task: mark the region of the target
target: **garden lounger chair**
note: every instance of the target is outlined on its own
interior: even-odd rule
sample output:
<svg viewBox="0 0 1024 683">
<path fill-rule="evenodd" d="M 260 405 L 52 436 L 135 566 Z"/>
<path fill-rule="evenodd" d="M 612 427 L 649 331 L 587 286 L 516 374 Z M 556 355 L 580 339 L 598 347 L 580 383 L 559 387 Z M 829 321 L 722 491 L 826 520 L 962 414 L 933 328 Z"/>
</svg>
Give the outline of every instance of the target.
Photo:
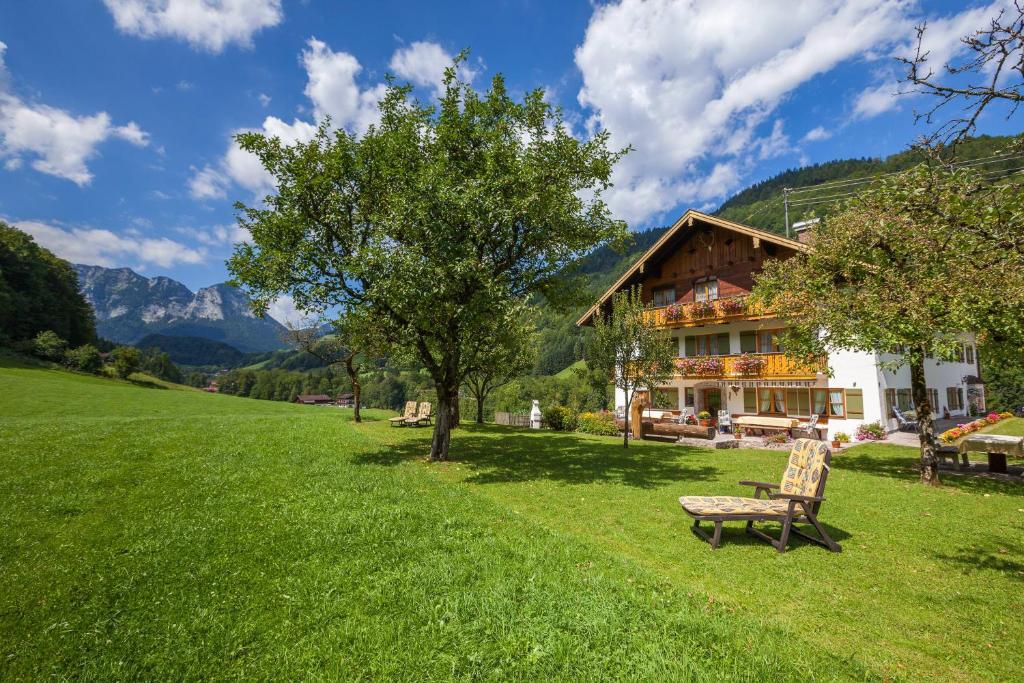
<svg viewBox="0 0 1024 683">
<path fill-rule="evenodd" d="M 414 416 L 406 418 L 405 423 L 409 426 L 419 426 L 423 424 L 429 425 L 431 421 L 432 407 L 430 402 L 424 402 L 419 404 L 419 410 Z"/>
<path fill-rule="evenodd" d="M 709 541 L 713 550 L 720 545 L 722 524 L 728 521 L 746 521 L 746 532 L 771 543 L 780 553 L 785 552 L 791 532 L 836 552 L 841 552 L 841 546 L 831 539 L 817 519 L 829 470 L 831 453 L 824 442 L 808 439 L 800 439 L 795 442 L 780 484 L 744 481 L 739 484 L 756 487 L 754 498 L 715 496 L 684 496 L 679 499 L 684 511 L 694 518 L 693 532 Z M 778 540 L 753 527 L 754 522 L 778 522 L 783 526 Z M 809 522 L 821 537 L 815 537 L 796 527 L 795 522 Z M 700 526 L 701 521 L 713 522 L 715 534 L 711 538 Z M 762 492 L 767 493 L 767 498 L 760 497 Z"/>
<path fill-rule="evenodd" d="M 810 416 L 809 421 L 799 423 L 793 428 L 794 432 L 799 432 L 809 438 L 817 440 L 819 436 L 816 427 L 819 416 L 816 412 Z"/>
<path fill-rule="evenodd" d="M 898 431 L 913 432 L 917 433 L 918 427 L 918 420 L 908 420 L 896 406 L 893 406 L 892 411 L 893 415 L 898 423 Z"/>
<path fill-rule="evenodd" d="M 405 408 L 403 414 L 400 416 L 389 418 L 389 421 L 392 426 L 404 426 L 407 424 L 407 420 L 416 416 L 417 405 L 417 401 L 406 401 Z"/>
</svg>

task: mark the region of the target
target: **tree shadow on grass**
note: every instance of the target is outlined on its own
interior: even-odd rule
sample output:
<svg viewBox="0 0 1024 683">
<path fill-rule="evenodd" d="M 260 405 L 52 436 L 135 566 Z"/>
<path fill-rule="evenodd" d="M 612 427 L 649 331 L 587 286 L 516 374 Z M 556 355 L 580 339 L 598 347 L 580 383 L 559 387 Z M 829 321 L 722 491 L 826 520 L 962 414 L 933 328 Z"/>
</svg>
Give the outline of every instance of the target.
<svg viewBox="0 0 1024 683">
<path fill-rule="evenodd" d="M 745 532 L 745 522 L 727 522 L 723 527 L 720 550 L 728 545 L 742 545 L 761 546 L 772 555 L 777 554 L 777 550 L 765 541 Z M 794 533 L 789 536 L 786 553 L 807 548 L 809 552 L 829 553 L 829 550 Z M 826 523 L 819 521 L 833 540 L 839 543 L 851 537 L 850 533 Z M 773 522 L 756 522 L 755 527 L 775 538 L 779 538 L 782 524 Z M 816 530 L 810 524 L 803 522 L 794 525 L 811 535 L 817 535 Z M 713 532 L 713 523 L 704 522 L 701 527 L 708 533 Z M 706 540 L 692 533 L 694 539 L 706 544 Z M 707 551 L 711 552 L 710 545 Z"/>
<path fill-rule="evenodd" d="M 935 553 L 934 558 L 959 567 L 968 574 L 980 571 L 994 571 L 1006 574 L 1017 581 L 1024 582 L 1024 563 L 1021 559 L 1024 555 L 1024 545 L 1017 543 L 1008 542 L 1005 538 L 996 538 L 992 537 L 983 545 L 976 545 L 968 547 L 963 547 L 950 554 Z"/>
<path fill-rule="evenodd" d="M 150 380 L 130 378 L 128 381 L 133 385 L 141 388 L 154 389 L 167 390 L 170 388 L 168 387 Z"/>
<path fill-rule="evenodd" d="M 469 467 L 472 472 L 464 481 L 477 484 L 508 483 L 546 480 L 569 484 L 585 484 L 599 482 L 616 483 L 638 488 L 654 488 L 682 481 L 716 480 L 722 471 L 706 462 L 715 456 L 713 452 L 700 450 L 701 462 L 696 462 L 693 450 L 682 447 L 643 447 L 623 449 L 621 442 L 615 439 L 599 440 L 586 439 L 570 434 L 501 429 L 497 434 L 494 427 L 461 426 L 452 442 L 451 461 Z M 422 440 L 416 439 L 355 458 L 357 462 L 391 465 L 408 460 L 424 458 L 430 446 Z"/>
<path fill-rule="evenodd" d="M 920 474 L 916 450 L 902 449 L 907 451 L 908 455 L 887 455 L 851 450 L 833 458 L 832 465 L 834 469 L 860 472 L 910 482 L 919 482 Z M 996 493 L 1019 496 L 1024 496 L 1024 484 L 1017 482 L 989 477 L 985 472 L 961 472 L 944 466 L 939 472 L 940 484 L 971 493 Z"/>
</svg>

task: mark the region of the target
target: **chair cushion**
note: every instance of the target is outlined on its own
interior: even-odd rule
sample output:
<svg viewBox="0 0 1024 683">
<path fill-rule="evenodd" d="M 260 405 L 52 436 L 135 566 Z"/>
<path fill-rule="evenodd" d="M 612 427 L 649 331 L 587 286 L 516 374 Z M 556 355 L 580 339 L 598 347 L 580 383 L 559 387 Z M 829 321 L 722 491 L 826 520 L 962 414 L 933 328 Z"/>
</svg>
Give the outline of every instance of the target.
<svg viewBox="0 0 1024 683">
<path fill-rule="evenodd" d="M 769 517 L 784 517 L 788 508 L 788 501 L 722 496 L 683 496 L 679 500 L 684 510 L 692 515 L 700 516 L 715 515 L 761 515 Z M 799 505 L 796 511 L 801 511 Z"/>
<path fill-rule="evenodd" d="M 794 444 L 780 486 L 781 492 L 797 495 L 808 496 L 816 495 L 818 486 L 825 464 L 825 458 L 828 451 L 827 445 L 823 442 L 810 439 L 798 439 Z"/>
</svg>

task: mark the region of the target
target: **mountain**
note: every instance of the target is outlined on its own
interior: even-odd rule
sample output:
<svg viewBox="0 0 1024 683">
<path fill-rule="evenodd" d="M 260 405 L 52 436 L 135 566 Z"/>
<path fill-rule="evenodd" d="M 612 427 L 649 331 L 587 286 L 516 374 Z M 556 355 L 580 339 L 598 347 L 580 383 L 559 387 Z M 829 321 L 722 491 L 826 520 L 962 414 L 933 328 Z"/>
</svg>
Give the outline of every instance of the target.
<svg viewBox="0 0 1024 683">
<path fill-rule="evenodd" d="M 109 268 L 75 264 L 82 293 L 95 310 L 97 331 L 100 336 L 122 343 L 135 344 L 151 333 L 183 337 L 199 337 L 225 343 L 242 352 L 258 352 L 282 349 L 281 335 L 286 329 L 270 317 L 258 318 L 251 312 L 249 298 L 241 291 L 225 283 L 203 288 L 194 293 L 181 283 L 166 277 L 147 278 L 127 268 Z"/>
<path fill-rule="evenodd" d="M 202 337 L 169 335 L 165 334 L 147 334 L 134 345 L 141 349 L 157 348 L 166 353 L 174 363 L 186 366 L 213 366 L 227 368 L 244 366 L 270 354 L 247 354 L 226 343 Z"/>
</svg>

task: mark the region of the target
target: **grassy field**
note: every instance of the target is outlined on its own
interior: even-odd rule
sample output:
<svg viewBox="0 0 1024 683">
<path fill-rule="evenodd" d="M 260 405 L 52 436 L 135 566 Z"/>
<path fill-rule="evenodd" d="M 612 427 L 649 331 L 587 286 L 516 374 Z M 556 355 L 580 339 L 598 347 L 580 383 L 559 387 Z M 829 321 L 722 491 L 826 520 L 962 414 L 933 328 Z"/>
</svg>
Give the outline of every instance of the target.
<svg viewBox="0 0 1024 683">
<path fill-rule="evenodd" d="M 985 432 L 999 435 L 1018 436 L 1024 436 L 1024 419 L 1020 418 L 1011 418 L 996 423 L 988 428 Z"/>
<path fill-rule="evenodd" d="M 778 479 L 784 455 L 758 451 L 713 452 L 644 442 L 624 453 L 615 440 L 475 426 L 459 430 L 452 447 L 458 461 L 440 466 L 424 463 L 430 431 L 392 428 L 378 420 L 354 426 L 340 409 L 289 405 L 130 384 L 19 366 L 0 358 L 0 530 L 0 677 L 7 679 L 67 678 L 360 679 L 627 678 L 649 680 L 1018 680 L 1024 667 L 1017 631 L 1024 602 L 1024 487 L 980 479 L 946 477 L 947 487 L 931 491 L 914 484 L 913 450 L 882 445 L 858 446 L 837 455 L 821 517 L 844 547 L 842 555 L 797 542 L 784 556 L 733 529 L 715 553 L 691 535 L 675 498 L 686 493 L 741 493 L 737 479 Z"/>
</svg>

